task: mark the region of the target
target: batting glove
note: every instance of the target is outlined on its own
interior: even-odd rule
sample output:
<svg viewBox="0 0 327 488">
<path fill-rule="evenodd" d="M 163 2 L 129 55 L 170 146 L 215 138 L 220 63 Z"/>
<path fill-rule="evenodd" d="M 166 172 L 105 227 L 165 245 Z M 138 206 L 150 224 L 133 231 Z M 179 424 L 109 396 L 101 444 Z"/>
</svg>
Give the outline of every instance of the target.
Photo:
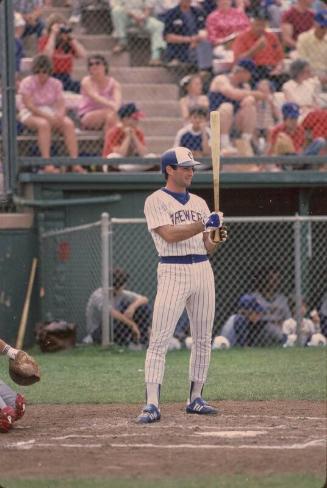
<svg viewBox="0 0 327 488">
<path fill-rule="evenodd" d="M 205 232 L 208 232 L 215 231 L 221 227 L 222 227 L 223 223 L 223 213 L 221 212 L 212 212 L 208 217 L 204 219 Z"/>
</svg>

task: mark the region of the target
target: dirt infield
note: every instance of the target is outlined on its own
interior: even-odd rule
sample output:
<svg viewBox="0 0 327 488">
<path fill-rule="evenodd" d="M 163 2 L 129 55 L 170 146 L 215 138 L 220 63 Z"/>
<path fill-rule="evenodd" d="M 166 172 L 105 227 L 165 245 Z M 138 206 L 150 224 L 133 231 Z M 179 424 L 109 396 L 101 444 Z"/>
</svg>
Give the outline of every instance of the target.
<svg viewBox="0 0 327 488">
<path fill-rule="evenodd" d="M 146 426 L 136 425 L 134 419 L 139 412 L 139 406 L 113 405 L 80 405 L 30 406 L 24 417 L 10 434 L 0 434 L 1 458 L 1 475 L 5 478 L 97 477 L 132 477 L 153 478 L 169 476 L 187 477 L 204 474 L 238 474 L 301 473 L 310 473 L 323 476 L 326 470 L 326 408 L 324 402 L 289 401 L 221 402 L 221 414 L 215 417 L 202 417 L 195 415 L 185 415 L 183 404 L 162 404 L 162 422 Z"/>
</svg>

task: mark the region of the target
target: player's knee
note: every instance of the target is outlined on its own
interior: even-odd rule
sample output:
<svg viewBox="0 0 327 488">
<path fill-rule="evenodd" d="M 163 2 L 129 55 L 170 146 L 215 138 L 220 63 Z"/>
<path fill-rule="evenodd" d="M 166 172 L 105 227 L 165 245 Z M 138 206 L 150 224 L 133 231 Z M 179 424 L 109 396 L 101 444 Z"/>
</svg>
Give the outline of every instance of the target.
<svg viewBox="0 0 327 488">
<path fill-rule="evenodd" d="M 8 406 L 4 407 L 5 408 L 0 409 L 0 432 L 5 433 L 10 432 L 8 431 L 12 428 L 16 417 L 15 415 L 15 411 L 12 407 Z"/>
</svg>

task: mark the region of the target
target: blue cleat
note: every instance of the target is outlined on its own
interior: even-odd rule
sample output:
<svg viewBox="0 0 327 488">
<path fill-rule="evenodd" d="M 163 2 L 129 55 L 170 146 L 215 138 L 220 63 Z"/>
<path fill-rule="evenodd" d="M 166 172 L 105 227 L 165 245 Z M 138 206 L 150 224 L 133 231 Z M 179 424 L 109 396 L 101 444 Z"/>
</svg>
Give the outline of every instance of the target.
<svg viewBox="0 0 327 488">
<path fill-rule="evenodd" d="M 141 415 L 139 415 L 137 419 L 137 423 L 141 424 L 145 424 L 152 423 L 159 421 L 161 416 L 160 414 L 160 410 L 153 404 L 147 404 L 142 411 Z"/>
<path fill-rule="evenodd" d="M 186 406 L 186 413 L 190 414 L 209 415 L 217 415 L 219 411 L 215 408 L 209 405 L 200 397 L 199 397 L 194 400 L 190 404 Z"/>
</svg>

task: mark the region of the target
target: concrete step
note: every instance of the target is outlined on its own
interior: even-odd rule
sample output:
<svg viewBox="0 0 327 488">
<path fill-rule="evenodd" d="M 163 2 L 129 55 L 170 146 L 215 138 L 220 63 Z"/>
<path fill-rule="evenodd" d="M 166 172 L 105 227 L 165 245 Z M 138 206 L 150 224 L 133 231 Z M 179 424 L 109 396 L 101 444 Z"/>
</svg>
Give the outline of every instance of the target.
<svg viewBox="0 0 327 488">
<path fill-rule="evenodd" d="M 150 136 L 152 137 L 147 137 L 146 141 L 149 152 L 152 152 L 159 155 L 167 150 L 173 146 L 174 141 L 174 137 L 164 136 Z"/>
<path fill-rule="evenodd" d="M 160 84 L 165 83 L 173 83 L 171 74 L 163 68 L 149 67 L 134 67 L 126 66 L 125 62 L 128 62 L 128 53 L 123 53 L 125 56 L 124 60 L 123 58 L 114 56 L 110 58 L 110 74 L 121 83 L 126 84 L 131 84 L 156 83 Z M 74 66 L 73 74 L 75 79 L 82 79 L 85 73 L 86 60 L 82 67 L 80 62 Z M 117 62 L 122 64 L 113 64 Z"/>
<path fill-rule="evenodd" d="M 50 15 L 55 14 L 59 14 L 68 19 L 70 19 L 69 18 L 71 14 L 71 7 L 67 6 L 61 6 L 59 7 L 55 6 L 49 7 L 45 6 L 42 11 L 42 17 L 43 19 L 47 19 Z"/>
<path fill-rule="evenodd" d="M 178 100 L 178 86 L 171 84 L 135 84 L 133 85 L 123 85 L 122 88 L 123 99 L 127 101 L 130 100 L 135 100 L 139 101 L 148 100 Z"/>
<path fill-rule="evenodd" d="M 141 126 L 146 136 L 165 136 L 174 137 L 179 129 L 183 126 L 183 122 L 180 119 L 168 117 L 164 118 L 160 118 L 150 118 L 146 119 L 141 122 Z"/>
<path fill-rule="evenodd" d="M 165 101 L 158 101 L 154 100 L 150 101 L 146 100 L 141 101 L 137 102 L 138 107 L 145 113 L 147 117 L 173 117 L 180 118 L 180 109 L 178 101 L 173 101 L 169 100 Z"/>
<path fill-rule="evenodd" d="M 81 34 L 75 33 L 76 37 L 82 44 L 86 49 L 91 50 L 107 50 L 112 48 L 115 44 L 114 39 L 108 35 L 103 34 L 99 35 L 93 35 Z"/>
<path fill-rule="evenodd" d="M 109 50 L 91 50 L 87 49 L 87 56 L 98 54 L 103 55 L 106 59 L 110 68 L 110 66 L 129 67 L 130 63 L 130 57 L 127 51 L 123 52 L 118 55 L 112 56 Z M 77 79 L 81 79 L 80 78 L 82 71 L 86 69 L 86 59 L 76 59 L 74 62 L 74 68 L 73 72 Z"/>
</svg>

